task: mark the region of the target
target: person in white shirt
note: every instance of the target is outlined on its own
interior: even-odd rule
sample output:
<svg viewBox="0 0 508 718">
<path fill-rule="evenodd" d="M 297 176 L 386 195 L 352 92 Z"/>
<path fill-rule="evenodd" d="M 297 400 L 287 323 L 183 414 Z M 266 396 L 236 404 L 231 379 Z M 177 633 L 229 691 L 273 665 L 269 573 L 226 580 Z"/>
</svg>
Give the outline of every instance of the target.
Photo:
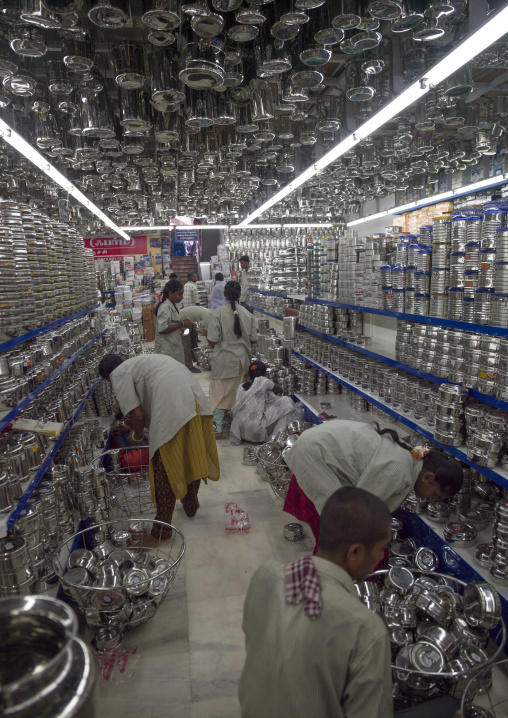
<svg viewBox="0 0 508 718">
<path fill-rule="evenodd" d="M 210 302 L 212 310 L 227 303 L 227 301 L 224 295 L 225 282 L 224 277 L 222 273 L 218 272 L 215 276 L 215 284 L 212 290 L 210 297 Z"/>
<path fill-rule="evenodd" d="M 181 499 L 186 516 L 193 517 L 199 508 L 198 493 L 201 481 L 219 480 L 220 472 L 210 406 L 198 382 L 182 364 L 170 357 L 159 354 L 142 354 L 124 361 L 118 354 L 107 354 L 99 363 L 100 378 L 110 381 L 116 398 L 124 415 L 129 415 L 132 426 L 129 441 L 134 444 L 145 442 L 145 429 L 149 429 L 149 477 L 152 493 L 152 498 L 157 510 L 155 520 L 171 525 L 176 500 Z M 151 535 L 144 538 L 143 545 L 148 548 L 158 546 L 160 541 L 170 540 L 173 529 L 154 522 Z"/>
<path fill-rule="evenodd" d="M 382 618 L 361 602 L 354 583 L 365 580 L 375 569 L 391 540 L 391 515 L 385 503 L 370 492 L 351 486 L 334 491 L 322 511 L 318 553 L 315 557 L 303 556 L 293 563 L 283 564 L 269 559 L 253 574 L 245 599 L 242 625 L 245 635 L 246 659 L 239 683 L 239 698 L 243 718 L 393 718 L 391 658 L 390 638 Z M 458 701 L 449 695 L 396 713 L 396 718 L 458 718 Z"/>
<path fill-rule="evenodd" d="M 184 351 L 182 341 L 182 329 L 188 329 L 189 331 L 192 326 L 190 320 L 182 318 L 179 313 L 178 304 L 181 300 L 183 293 L 183 285 L 177 280 L 171 280 L 165 285 L 161 299 L 155 310 L 156 320 L 156 331 L 155 338 L 154 353 L 159 354 L 164 354 L 172 357 L 181 363 L 185 363 Z"/>
<path fill-rule="evenodd" d="M 247 301 L 248 287 L 249 284 L 248 273 L 250 265 L 250 259 L 248 255 L 244 255 L 239 259 L 241 270 L 239 281 L 241 286 L 240 304 L 245 305 Z"/>
<path fill-rule="evenodd" d="M 194 366 L 192 352 L 198 346 L 198 341 L 197 334 L 193 326 L 188 333 L 183 335 L 182 339 L 185 358 L 185 364 L 192 373 L 200 373 L 200 369 Z M 184 285 L 183 300 L 183 308 L 187 308 L 199 305 L 199 296 L 196 282 L 198 278 L 196 273 L 191 272 L 187 274 L 188 282 Z"/>
<path fill-rule="evenodd" d="M 207 337 L 209 345 L 214 349 L 211 360 L 210 403 L 212 409 L 216 438 L 222 438 L 222 427 L 225 411 L 231 409 L 236 402 L 236 395 L 238 388 L 243 381 L 251 360 L 252 346 L 257 340 L 256 322 L 251 314 L 237 303 L 239 299 L 241 290 L 239 283 L 234 281 L 229 281 L 225 288 L 225 295 L 228 300 L 228 304 L 211 311 Z"/>
<path fill-rule="evenodd" d="M 197 285 L 196 283 L 198 279 L 196 273 L 187 273 L 187 280 L 188 280 L 184 286 L 183 303 L 183 307 L 193 306 L 199 304 L 199 297 Z"/>
</svg>

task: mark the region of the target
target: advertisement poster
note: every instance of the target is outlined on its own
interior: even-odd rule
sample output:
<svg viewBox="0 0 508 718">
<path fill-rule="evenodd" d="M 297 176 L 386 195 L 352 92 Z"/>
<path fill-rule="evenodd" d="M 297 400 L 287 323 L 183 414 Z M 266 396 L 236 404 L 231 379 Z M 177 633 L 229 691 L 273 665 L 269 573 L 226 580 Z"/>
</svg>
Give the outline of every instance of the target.
<svg viewBox="0 0 508 718">
<path fill-rule="evenodd" d="M 160 248 L 161 246 L 161 240 L 160 236 L 153 236 L 149 237 L 149 243 L 151 248 Z"/>
<path fill-rule="evenodd" d="M 94 254 L 94 258 L 98 259 L 108 257 L 119 257 L 146 254 L 147 249 L 146 240 L 146 235 L 134 236 L 127 240 L 121 237 L 116 237 L 84 238 L 84 243 L 85 247 L 93 250 Z"/>
</svg>

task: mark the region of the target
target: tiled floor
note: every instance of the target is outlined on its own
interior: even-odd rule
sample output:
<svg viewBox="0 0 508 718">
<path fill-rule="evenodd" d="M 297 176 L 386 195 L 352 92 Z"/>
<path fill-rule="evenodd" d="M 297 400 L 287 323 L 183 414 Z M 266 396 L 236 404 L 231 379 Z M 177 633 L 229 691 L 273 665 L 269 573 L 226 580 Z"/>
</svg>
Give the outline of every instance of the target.
<svg viewBox="0 0 508 718">
<path fill-rule="evenodd" d="M 239 718 L 240 712 L 237 696 L 237 686 L 244 659 L 244 640 L 241 628 L 243 600 L 251 575 L 260 563 L 269 558 L 290 561 L 312 550 L 314 543 L 310 530 L 306 527 L 307 539 L 295 544 L 286 542 L 282 536 L 282 527 L 293 518 L 283 512 L 281 500 L 275 498 L 268 484 L 262 481 L 254 467 L 242 465 L 243 446 L 231 446 L 227 438 L 218 442 L 222 478 L 199 489 L 200 509 L 194 520 L 187 518 L 178 502 L 172 522 L 185 534 L 186 552 L 173 587 L 155 617 L 142 627 L 124 636 L 124 646 L 138 645 L 139 659 L 132 676 L 119 685 L 100 680 L 97 716 L 101 718 Z M 229 534 L 225 532 L 226 514 L 223 507 L 231 499 L 248 512 L 252 528 L 248 534 Z M 196 376 L 208 396 L 209 372 Z"/>
</svg>

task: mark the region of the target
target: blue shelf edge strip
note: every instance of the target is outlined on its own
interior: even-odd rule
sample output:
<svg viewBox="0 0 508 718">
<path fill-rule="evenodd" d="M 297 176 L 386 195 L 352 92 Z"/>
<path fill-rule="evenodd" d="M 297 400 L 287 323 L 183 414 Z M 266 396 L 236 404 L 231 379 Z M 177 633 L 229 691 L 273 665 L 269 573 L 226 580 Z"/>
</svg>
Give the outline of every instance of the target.
<svg viewBox="0 0 508 718">
<path fill-rule="evenodd" d="M 372 358 L 414 375 L 420 378 L 437 384 L 454 383 L 446 379 L 422 372 L 398 361 L 377 353 L 371 351 L 365 348 L 331 335 L 321 333 L 301 325 L 299 327 L 305 331 L 340 345 L 351 349 Z M 508 411 L 508 403 L 487 395 L 486 395 L 468 387 L 471 396 L 478 400 L 503 410 Z"/>
<path fill-rule="evenodd" d="M 284 317 L 277 315 L 275 315 L 265 311 L 265 310 L 249 305 L 246 304 L 245 306 L 253 311 L 264 314 L 272 318 L 282 321 Z"/>
<path fill-rule="evenodd" d="M 429 316 L 402 313 L 362 306 L 315 298 L 306 297 L 305 301 L 312 303 L 335 307 L 348 309 L 364 313 L 381 315 L 413 322 L 449 328 L 492 336 L 508 337 L 508 328 L 496 327 Z M 276 296 L 287 298 L 288 294 L 281 294 L 253 288 L 249 288 L 249 291 L 271 296 Z"/>
<path fill-rule="evenodd" d="M 106 333 L 106 329 L 89 341 L 71 357 L 56 371 L 47 379 L 33 391 L 25 397 L 13 409 L 0 419 L 0 431 L 4 429 L 10 422 L 54 381 L 84 352 Z"/>
<path fill-rule="evenodd" d="M 328 376 L 341 385 L 359 395 L 370 403 L 376 406 L 400 422 L 406 425 L 412 430 L 428 439 L 445 451 L 492 480 L 496 483 L 504 488 L 508 488 L 508 478 L 498 473 L 493 469 L 479 466 L 468 459 L 466 453 L 458 448 L 442 444 L 434 438 L 434 434 L 383 402 L 369 393 L 348 382 L 313 360 L 293 349 L 292 352 L 295 356 L 304 361 Z"/>
<path fill-rule="evenodd" d="M 56 328 L 74 319 L 78 318 L 95 310 L 101 305 L 98 304 L 93 306 L 59 319 L 47 325 L 15 338 L 0 343 L 0 353 L 8 350 L 18 345 L 35 338 Z"/>
<path fill-rule="evenodd" d="M 79 405 L 71 419 L 56 441 L 53 447 L 46 457 L 43 463 L 28 487 L 25 491 L 17 506 L 10 515 L 7 522 L 7 529 L 10 531 L 20 513 L 25 507 L 28 501 L 41 481 L 52 461 L 88 402 L 101 380 L 97 378 Z"/>
</svg>

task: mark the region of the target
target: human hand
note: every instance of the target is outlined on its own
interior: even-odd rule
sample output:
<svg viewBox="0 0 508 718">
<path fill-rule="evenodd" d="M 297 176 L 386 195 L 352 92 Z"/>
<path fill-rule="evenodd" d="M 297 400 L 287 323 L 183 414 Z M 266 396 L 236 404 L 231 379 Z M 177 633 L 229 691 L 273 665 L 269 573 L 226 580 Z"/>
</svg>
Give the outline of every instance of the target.
<svg viewBox="0 0 508 718">
<path fill-rule="evenodd" d="M 183 326 L 186 328 L 191 329 L 193 325 L 192 326 L 192 322 L 187 318 L 184 318 L 183 321 Z"/>
<path fill-rule="evenodd" d="M 463 715 L 461 711 L 459 710 L 457 711 L 456 711 L 453 718 L 463 718 Z"/>
<path fill-rule="evenodd" d="M 123 423 L 118 424 L 112 428 L 112 431 L 113 435 L 118 436 L 122 435 L 130 431 L 131 427 Z"/>
</svg>

